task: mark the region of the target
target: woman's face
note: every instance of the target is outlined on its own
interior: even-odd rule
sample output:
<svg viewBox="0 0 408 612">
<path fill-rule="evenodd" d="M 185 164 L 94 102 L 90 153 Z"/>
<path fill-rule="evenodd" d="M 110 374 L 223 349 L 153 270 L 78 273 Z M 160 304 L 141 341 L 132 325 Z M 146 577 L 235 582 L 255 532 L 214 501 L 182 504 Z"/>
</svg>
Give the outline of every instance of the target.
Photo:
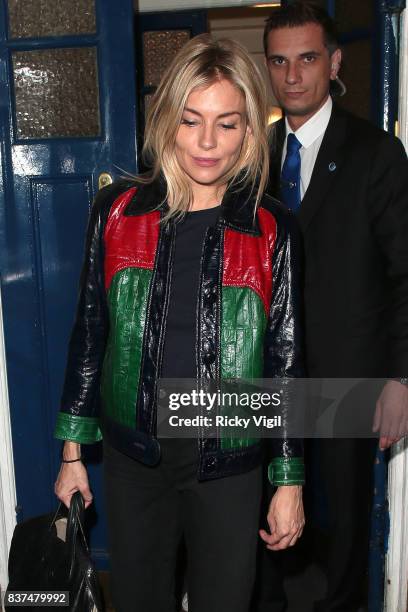
<svg viewBox="0 0 408 612">
<path fill-rule="evenodd" d="M 205 186 L 218 186 L 225 183 L 224 177 L 236 162 L 240 155 L 242 144 L 248 129 L 246 118 L 246 106 L 244 97 L 240 91 L 227 80 L 223 79 L 209 86 L 193 90 L 188 97 L 183 113 L 181 123 L 177 134 L 175 147 L 176 155 L 179 165 L 189 178 L 192 183 L 192 187 Z"/>
</svg>

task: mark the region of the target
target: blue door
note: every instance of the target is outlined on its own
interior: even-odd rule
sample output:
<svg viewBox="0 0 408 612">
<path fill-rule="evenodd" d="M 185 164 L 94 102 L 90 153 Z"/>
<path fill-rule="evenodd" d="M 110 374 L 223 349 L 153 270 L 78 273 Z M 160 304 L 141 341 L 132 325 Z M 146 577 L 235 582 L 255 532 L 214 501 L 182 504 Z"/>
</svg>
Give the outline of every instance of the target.
<svg viewBox="0 0 408 612">
<path fill-rule="evenodd" d="M 61 444 L 52 438 L 63 380 L 68 341 L 74 315 L 87 219 L 99 181 L 103 184 L 123 173 L 136 171 L 136 119 L 133 14 L 133 0 L 67 0 L 32 2 L 2 0 L 0 8 L 0 157 L 0 264 L 11 417 L 18 504 L 17 520 L 50 511 L 57 506 L 53 486 L 59 467 Z M 105 559 L 105 528 L 102 513 L 102 499 L 99 455 L 101 450 L 95 447 L 88 458 L 91 484 L 95 497 L 94 508 L 88 513 L 92 524 L 91 545 L 97 558 Z"/>
</svg>

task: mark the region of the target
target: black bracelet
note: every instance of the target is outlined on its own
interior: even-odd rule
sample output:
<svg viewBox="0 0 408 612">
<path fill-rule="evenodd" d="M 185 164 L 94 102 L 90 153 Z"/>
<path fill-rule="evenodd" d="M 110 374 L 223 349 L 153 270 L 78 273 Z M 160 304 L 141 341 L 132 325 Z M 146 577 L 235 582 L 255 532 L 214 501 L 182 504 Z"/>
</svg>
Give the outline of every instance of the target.
<svg viewBox="0 0 408 612">
<path fill-rule="evenodd" d="M 66 460 L 62 458 L 62 463 L 71 463 L 75 462 L 82 461 L 82 457 L 77 458 L 79 459 L 67 460 Z"/>
</svg>

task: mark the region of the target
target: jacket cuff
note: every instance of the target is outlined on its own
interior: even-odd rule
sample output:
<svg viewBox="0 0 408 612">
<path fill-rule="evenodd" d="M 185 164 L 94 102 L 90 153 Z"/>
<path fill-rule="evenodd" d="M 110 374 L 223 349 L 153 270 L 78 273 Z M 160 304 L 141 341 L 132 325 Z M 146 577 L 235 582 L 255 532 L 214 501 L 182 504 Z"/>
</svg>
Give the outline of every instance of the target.
<svg viewBox="0 0 408 612">
<path fill-rule="evenodd" d="M 277 457 L 272 460 L 268 467 L 268 481 L 274 486 L 303 485 L 305 481 L 304 472 L 304 463 L 302 457 L 293 457 L 289 458 Z"/>
<path fill-rule="evenodd" d="M 57 418 L 56 426 L 54 436 L 58 439 L 73 441 L 79 443 L 91 444 L 99 441 L 103 438 L 99 428 L 99 418 L 95 417 L 86 417 L 73 415 L 62 412 L 59 412 Z"/>
</svg>

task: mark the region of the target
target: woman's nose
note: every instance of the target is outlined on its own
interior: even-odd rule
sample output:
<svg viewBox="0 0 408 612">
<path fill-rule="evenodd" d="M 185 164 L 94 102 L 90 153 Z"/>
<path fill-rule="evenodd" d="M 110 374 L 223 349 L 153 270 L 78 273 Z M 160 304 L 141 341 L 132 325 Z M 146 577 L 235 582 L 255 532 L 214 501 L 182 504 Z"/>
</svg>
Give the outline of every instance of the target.
<svg viewBox="0 0 408 612">
<path fill-rule="evenodd" d="M 208 150 L 216 147 L 216 136 L 215 131 L 213 126 L 208 125 L 203 127 L 200 134 L 199 146 L 204 149 Z"/>
</svg>

